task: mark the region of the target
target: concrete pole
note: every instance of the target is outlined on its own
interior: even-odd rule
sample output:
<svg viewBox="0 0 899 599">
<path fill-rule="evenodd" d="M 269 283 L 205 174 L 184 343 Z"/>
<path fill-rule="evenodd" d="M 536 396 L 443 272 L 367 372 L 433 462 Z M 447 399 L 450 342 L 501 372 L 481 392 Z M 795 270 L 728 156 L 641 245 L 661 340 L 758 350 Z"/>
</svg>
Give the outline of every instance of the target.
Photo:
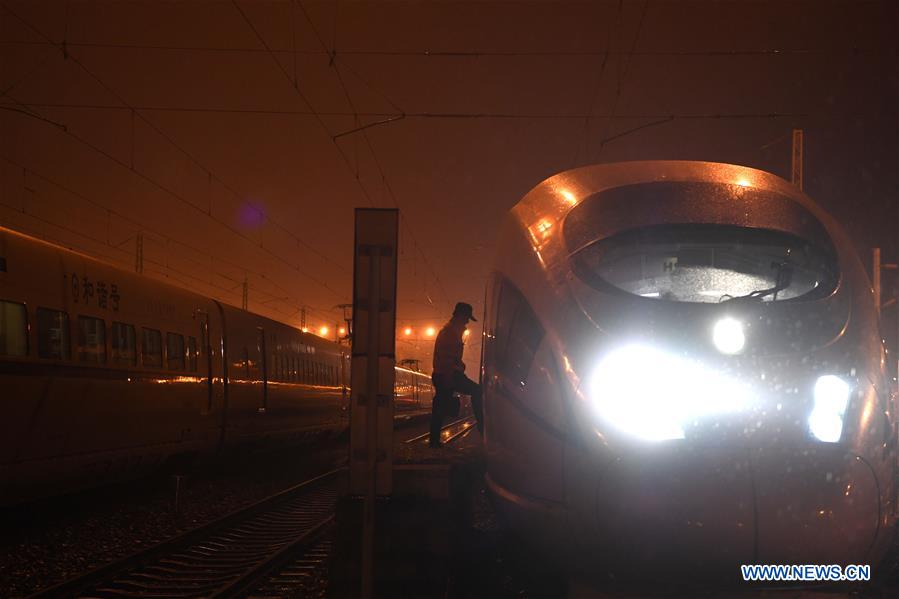
<svg viewBox="0 0 899 599">
<path fill-rule="evenodd" d="M 803 129 L 793 129 L 792 134 L 792 160 L 791 179 L 792 183 L 798 187 L 800 191 L 803 190 L 803 162 L 804 148 Z"/>
</svg>

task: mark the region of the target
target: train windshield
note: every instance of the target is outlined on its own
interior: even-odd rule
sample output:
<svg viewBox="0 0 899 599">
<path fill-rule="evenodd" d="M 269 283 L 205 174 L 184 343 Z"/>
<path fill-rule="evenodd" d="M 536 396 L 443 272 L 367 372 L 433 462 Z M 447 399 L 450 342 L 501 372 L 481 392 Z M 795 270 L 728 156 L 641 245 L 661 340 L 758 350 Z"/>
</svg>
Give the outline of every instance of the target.
<svg viewBox="0 0 899 599">
<path fill-rule="evenodd" d="M 596 288 L 621 291 L 647 298 L 690 303 L 717 303 L 735 300 L 768 302 L 825 297 L 834 290 L 839 275 L 835 254 L 827 248 L 818 247 L 793 235 L 772 230 L 720 225 L 697 224 L 656 226 L 629 231 L 591 243 L 573 255 L 573 264 L 580 278 Z"/>
</svg>

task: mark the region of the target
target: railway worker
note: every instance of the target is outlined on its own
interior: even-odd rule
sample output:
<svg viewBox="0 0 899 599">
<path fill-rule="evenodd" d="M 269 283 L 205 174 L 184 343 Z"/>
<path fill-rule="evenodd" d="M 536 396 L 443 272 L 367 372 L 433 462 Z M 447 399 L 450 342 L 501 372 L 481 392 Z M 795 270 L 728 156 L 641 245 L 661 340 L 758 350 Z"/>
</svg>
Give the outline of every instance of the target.
<svg viewBox="0 0 899 599">
<path fill-rule="evenodd" d="M 480 386 L 465 375 L 465 365 L 462 359 L 464 347 L 463 337 L 469 321 L 475 321 L 472 305 L 460 301 L 455 307 L 451 318 L 442 328 L 436 338 L 433 355 L 433 367 L 432 380 L 435 388 L 430 425 L 430 447 L 437 447 L 441 446 L 440 433 L 443 417 L 456 411 L 454 403 L 454 392 L 470 396 L 472 405 L 477 421 L 478 431 L 482 430 L 482 407 Z"/>
</svg>

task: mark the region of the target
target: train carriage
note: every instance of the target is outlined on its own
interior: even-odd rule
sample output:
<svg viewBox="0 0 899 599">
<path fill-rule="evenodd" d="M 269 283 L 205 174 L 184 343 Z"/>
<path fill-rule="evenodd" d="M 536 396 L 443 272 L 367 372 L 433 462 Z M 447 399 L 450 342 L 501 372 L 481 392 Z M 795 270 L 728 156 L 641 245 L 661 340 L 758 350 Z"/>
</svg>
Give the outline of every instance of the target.
<svg viewBox="0 0 899 599">
<path fill-rule="evenodd" d="M 4 416 L 0 428 L 0 504 L 8 504 L 140 475 L 164 464 L 200 460 L 230 451 L 277 446 L 348 428 L 350 358 L 346 347 L 295 328 L 157 281 L 111 267 L 84 255 L 0 227 L 0 399 Z M 397 410 L 401 412 L 430 405 L 431 383 L 425 374 L 397 368 Z"/>
</svg>

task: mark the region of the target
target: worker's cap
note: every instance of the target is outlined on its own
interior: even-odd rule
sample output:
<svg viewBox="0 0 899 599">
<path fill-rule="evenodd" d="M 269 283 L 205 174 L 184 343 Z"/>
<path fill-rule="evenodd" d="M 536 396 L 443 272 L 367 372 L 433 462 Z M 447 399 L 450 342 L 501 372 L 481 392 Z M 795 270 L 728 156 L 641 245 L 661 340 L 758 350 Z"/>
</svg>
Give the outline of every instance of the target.
<svg viewBox="0 0 899 599">
<path fill-rule="evenodd" d="M 458 302 L 455 306 L 453 313 L 453 317 L 460 316 L 465 316 L 469 320 L 474 321 L 478 321 L 473 315 L 473 308 L 470 304 L 462 302 Z"/>
</svg>

